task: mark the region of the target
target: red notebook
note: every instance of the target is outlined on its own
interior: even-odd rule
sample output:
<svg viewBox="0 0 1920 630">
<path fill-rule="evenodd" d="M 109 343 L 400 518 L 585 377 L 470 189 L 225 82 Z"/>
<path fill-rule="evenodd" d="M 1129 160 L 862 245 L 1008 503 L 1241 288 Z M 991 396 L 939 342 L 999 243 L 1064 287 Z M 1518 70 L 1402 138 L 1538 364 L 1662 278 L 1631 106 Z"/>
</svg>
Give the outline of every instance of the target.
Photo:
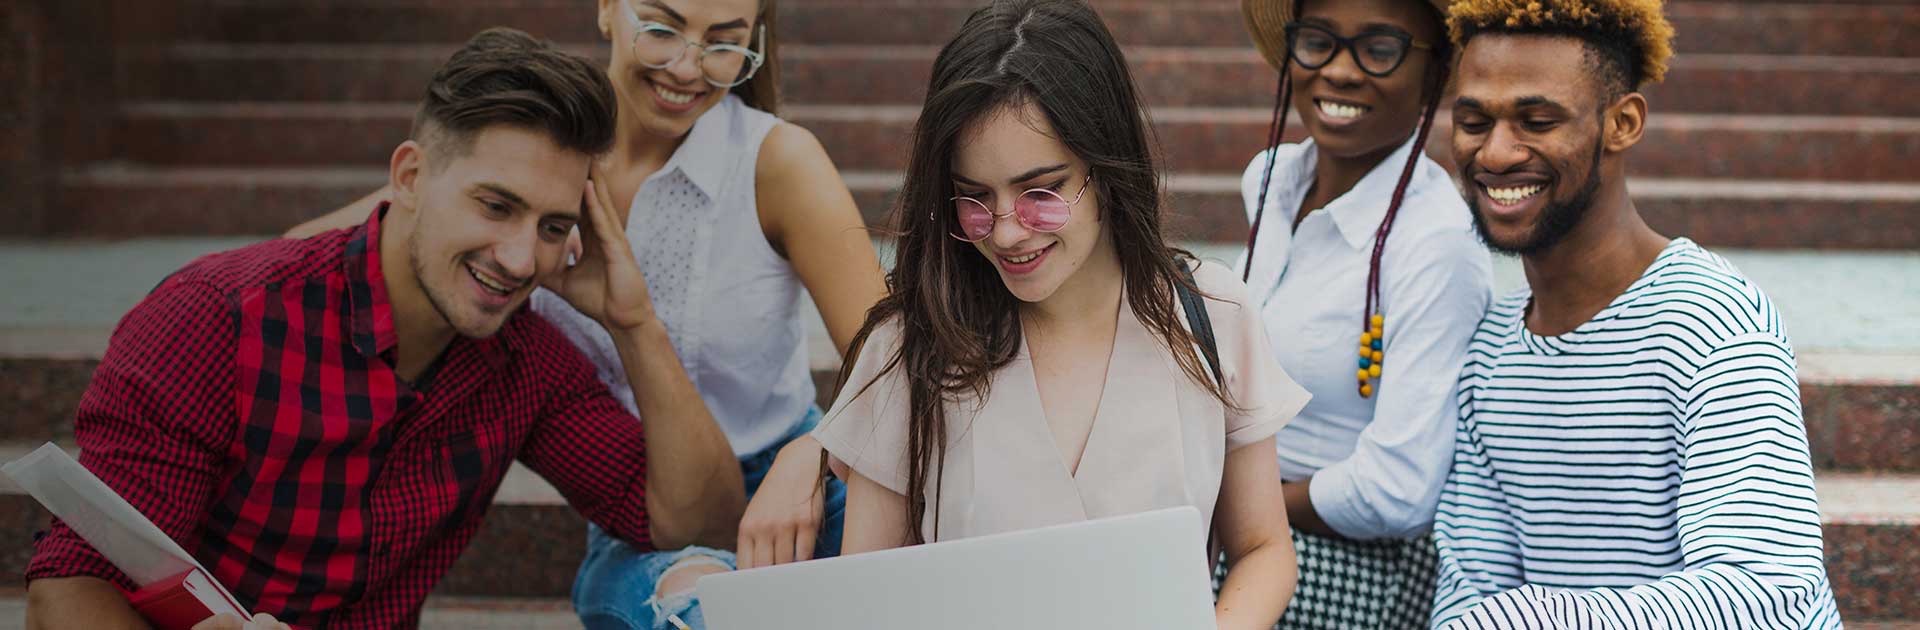
<svg viewBox="0 0 1920 630">
<path fill-rule="evenodd" d="M 214 586 L 210 578 L 198 569 L 192 569 L 173 577 L 150 584 L 127 595 L 128 600 L 139 614 L 156 630 L 187 630 L 213 616 L 215 610 L 245 610 L 227 598 L 222 591 Z"/>
</svg>

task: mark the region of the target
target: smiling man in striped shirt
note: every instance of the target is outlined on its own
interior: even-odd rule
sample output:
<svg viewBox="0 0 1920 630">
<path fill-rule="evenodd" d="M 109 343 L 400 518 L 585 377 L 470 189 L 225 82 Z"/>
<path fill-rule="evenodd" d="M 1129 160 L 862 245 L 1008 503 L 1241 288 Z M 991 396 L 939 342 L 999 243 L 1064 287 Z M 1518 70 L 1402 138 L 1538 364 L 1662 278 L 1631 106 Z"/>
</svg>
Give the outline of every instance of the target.
<svg viewBox="0 0 1920 630">
<path fill-rule="evenodd" d="M 1460 0 L 1451 7 L 1450 31 L 1461 52 L 1453 111 L 1453 152 L 1479 232 L 1491 248 L 1522 257 L 1529 287 L 1495 304 L 1472 338 L 1458 392 L 1460 414 L 1453 468 L 1443 490 L 1435 526 L 1440 572 L 1433 623 L 1447 628 L 1839 628 L 1839 621 L 1824 568 L 1821 531 L 1791 346 L 1769 298 L 1727 262 L 1684 238 L 1668 239 L 1644 224 L 1627 192 L 1626 155 L 1645 130 L 1648 102 L 1637 90 L 1664 75 L 1672 33 L 1657 0 Z"/>
</svg>

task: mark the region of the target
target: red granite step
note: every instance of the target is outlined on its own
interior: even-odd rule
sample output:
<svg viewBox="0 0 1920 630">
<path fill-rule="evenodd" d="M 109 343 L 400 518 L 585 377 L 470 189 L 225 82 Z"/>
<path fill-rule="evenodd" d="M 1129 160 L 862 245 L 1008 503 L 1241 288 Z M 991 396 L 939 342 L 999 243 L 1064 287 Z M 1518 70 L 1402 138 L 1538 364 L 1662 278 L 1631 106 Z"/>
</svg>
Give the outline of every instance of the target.
<svg viewBox="0 0 1920 630">
<path fill-rule="evenodd" d="M 1668 177 L 1723 177 L 1743 179 L 1807 179 L 1837 181 L 1896 181 L 1911 178 L 1913 163 L 1920 162 L 1920 119 L 1844 117 L 1663 114 L 1651 118 L 1651 128 L 1629 162 L 1633 172 Z M 409 103 L 371 104 L 153 103 L 130 106 L 124 112 L 119 136 L 124 157 L 135 162 L 163 166 L 293 166 L 318 165 L 377 166 L 408 133 L 414 108 Z M 1240 172 L 1263 140 L 1271 111 L 1264 108 L 1161 108 L 1154 110 L 1156 130 L 1171 169 L 1186 172 Z M 907 143 L 918 107 L 908 106 L 803 106 L 787 108 L 785 117 L 818 135 L 839 167 L 848 170 L 896 170 L 904 167 Z M 1429 153 L 1449 164 L 1447 112 L 1442 111 Z M 1290 126 L 1290 141 L 1305 134 L 1297 124 Z"/>
<path fill-rule="evenodd" d="M 456 43 L 487 27 L 506 24 L 557 41 L 600 42 L 592 5 L 570 0 L 508 0 L 476 6 L 443 2 L 329 3 L 247 3 L 218 5 L 207 31 L 209 40 L 242 43 Z M 1669 6 L 1668 13 L 1678 33 L 1676 44 L 1680 54 L 1705 53 L 1878 56 L 1920 56 L 1920 41 L 1898 34 L 1920 30 L 1920 9 L 1913 6 L 1821 6 L 1740 2 L 1696 2 Z M 820 44 L 913 45 L 938 44 L 951 35 L 981 3 L 862 6 L 832 1 L 781 4 L 777 22 L 783 43 Z M 1128 3 L 1099 7 L 1102 18 L 1122 45 L 1225 47 L 1250 45 L 1238 3 L 1182 3 Z"/>
<path fill-rule="evenodd" d="M 425 605 L 418 630 L 582 630 L 583 626 L 573 611 L 571 602 L 563 598 L 430 596 Z M 23 619 L 27 606 L 25 590 L 21 587 L 0 588 L 0 630 L 17 630 L 24 627 L 14 620 Z M 1867 627 L 1871 630 L 1911 630 L 1906 628 Z"/>
<path fill-rule="evenodd" d="M 1920 119 L 1658 113 L 1650 117 L 1650 128 L 1629 159 L 1630 172 L 1660 177 L 1851 181 L 1911 181 L 1920 153 Z M 1161 108 L 1152 109 L 1156 134 L 1169 169 L 1184 173 L 1242 173 L 1253 155 L 1263 147 L 1271 116 L 1270 108 Z M 841 168 L 849 170 L 896 170 L 904 167 L 916 107 L 906 106 L 880 109 L 848 107 L 795 107 L 789 117 L 818 135 Z M 1451 169 L 1450 111 L 1439 112 L 1428 153 Z M 1306 135 L 1296 116 L 1291 118 L 1287 141 L 1297 141 Z"/>
<path fill-rule="evenodd" d="M 1815 467 L 1832 471 L 1875 471 L 1920 474 L 1920 379 L 1862 377 L 1840 362 L 1851 360 L 1816 352 L 1801 356 L 1802 401 Z M 81 356 L 61 358 L 17 356 L 0 358 L 0 407 L 10 411 L 0 417 L 0 441 L 70 440 L 75 406 L 98 360 Z M 836 375 L 830 368 L 814 372 L 823 407 L 832 403 L 828 396 Z"/>
<path fill-rule="evenodd" d="M 1910 596 L 1920 587 L 1920 547 L 1910 544 L 1920 533 L 1920 476 L 1877 476 L 1822 473 L 1818 479 L 1829 576 L 1844 618 L 1855 621 L 1920 619 L 1920 604 Z M 434 592 L 441 597 L 560 598 L 568 597 L 577 565 L 583 555 L 585 523 L 545 482 L 516 464 L 495 499 L 478 536 Z M 26 541 L 46 526 L 48 515 L 30 498 L 9 487 L 0 487 L 0 539 Z M 0 545 L 0 587 L 18 587 L 31 551 L 30 544 Z M 10 459 L 31 449 L 33 444 L 0 444 L 0 459 Z"/>
<path fill-rule="evenodd" d="M 1630 183 L 1640 214 L 1662 233 L 1687 236 L 1709 247 L 1845 249 L 1920 249 L 1920 185 L 1876 183 L 1773 182 L 1722 180 L 1666 180 L 1641 177 Z M 1244 242 L 1247 226 L 1237 175 L 1176 175 L 1170 178 L 1168 230 L 1175 240 L 1223 243 Z M 857 201 L 871 224 L 887 225 L 897 189 L 898 175 L 889 173 L 848 173 L 846 177 Z"/>
<path fill-rule="evenodd" d="M 1819 6 L 1746 2 L 1695 2 L 1670 5 L 1667 12 L 1676 29 L 1676 50 L 1682 55 L 1701 53 L 1884 56 L 1903 57 L 1920 56 L 1920 42 L 1898 34 L 1920 28 L 1920 6 Z M 975 5 L 944 7 L 869 7 L 859 11 L 828 3 L 812 3 L 782 8 L 779 24 L 788 41 L 812 44 L 922 45 L 956 31 Z M 1224 47 L 1251 45 L 1238 3 L 1200 4 L 1183 2 L 1145 5 L 1104 6 L 1099 9 L 1104 21 L 1122 45 Z"/>
<path fill-rule="evenodd" d="M 386 183 L 385 171 L 379 168 L 211 169 L 158 169 L 121 165 L 104 165 L 65 174 L 52 204 L 62 210 L 47 217 L 47 234 L 55 236 L 121 237 L 273 234 L 353 200 Z M 1848 249 L 1920 249 L 1920 184 L 1789 182 L 1636 178 L 1632 186 L 1642 214 L 1658 229 L 1715 247 Z M 1236 175 L 1175 175 L 1171 181 L 1172 230 L 1180 240 L 1229 243 L 1243 240 L 1246 228 Z M 898 175 L 850 171 L 843 174 L 869 221 L 885 221 Z"/>
<path fill-rule="evenodd" d="M 107 164 L 66 173 L 50 201 L 46 227 L 48 235 L 100 237 L 262 235 L 275 234 L 359 198 L 385 184 L 388 176 L 382 168 L 346 169 L 314 168 L 272 169 L 158 169 Z"/>
<path fill-rule="evenodd" d="M 452 49 L 446 45 L 263 45 L 182 44 L 130 61 L 123 94 L 134 101 L 251 102 L 409 102 L 417 99 L 426 80 Z M 1911 98 L 1912 88 L 1920 78 L 1920 59 L 1744 55 L 1692 55 L 1677 58 L 1666 82 L 1649 90 L 1654 112 L 1683 112 L 1857 116 L 1920 116 L 1920 99 Z M 919 104 L 936 47 L 928 46 L 790 46 L 785 47 L 784 85 L 788 103 Z M 1142 93 L 1155 106 L 1258 107 L 1271 104 L 1276 75 L 1251 48 L 1135 47 L 1127 53 Z M 605 55 L 604 46 L 574 46 L 581 54 Z"/>
<path fill-rule="evenodd" d="M 1685 112 L 1901 116 L 1920 115 L 1920 99 L 1911 98 L 1912 87 L 1920 77 L 1920 59 L 1768 56 L 1758 55 L 1694 55 L 1675 58 L 1666 81 L 1647 90 L 1653 112 Z M 1126 52 L 1137 84 L 1152 106 L 1271 107 L 1276 73 L 1250 49 L 1136 48 Z M 932 48 L 827 46 L 802 50 L 784 80 L 793 102 L 919 103 L 934 53 Z"/>
</svg>

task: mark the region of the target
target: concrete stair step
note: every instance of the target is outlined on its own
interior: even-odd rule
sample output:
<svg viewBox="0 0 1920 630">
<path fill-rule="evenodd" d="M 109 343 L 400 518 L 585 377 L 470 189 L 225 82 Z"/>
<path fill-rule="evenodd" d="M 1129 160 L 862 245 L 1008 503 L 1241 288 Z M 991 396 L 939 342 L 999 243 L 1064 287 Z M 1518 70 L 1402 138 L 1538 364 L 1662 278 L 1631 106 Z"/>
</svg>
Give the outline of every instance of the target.
<svg viewBox="0 0 1920 630">
<path fill-rule="evenodd" d="M 1909 116 L 1920 112 L 1920 102 L 1907 96 L 1920 72 L 1920 59 L 1749 55 L 1694 55 L 1675 57 L 1665 81 L 1646 90 L 1655 112 L 1681 112 Z M 1271 106 L 1277 74 L 1250 48 L 1230 48 L 1136 48 L 1126 51 L 1136 84 L 1152 106 Z M 855 99 L 860 103 L 920 103 L 936 48 L 821 46 L 797 57 L 783 81 L 793 102 L 826 103 Z"/>
<path fill-rule="evenodd" d="M 1652 226 L 1668 235 L 1687 236 L 1709 247 L 1907 250 L 1920 247 L 1920 184 L 1799 182 L 1636 177 L 1629 184 L 1639 211 Z M 1217 243 L 1244 243 L 1248 227 L 1239 187 L 1241 170 L 1226 174 L 1175 174 L 1168 178 L 1168 232 L 1178 239 Z M 870 225 L 888 225 L 899 186 L 898 173 L 852 172 L 843 174 Z"/>
<path fill-rule="evenodd" d="M 417 99 L 424 84 L 453 48 L 449 44 L 367 45 L 178 44 L 129 59 L 122 92 L 132 100 L 219 102 L 244 101 L 407 102 Z M 1911 98 L 1911 87 L 1920 77 L 1920 58 L 1698 54 L 1676 57 L 1666 82 L 1647 91 L 1655 112 L 1682 112 L 1867 116 L 1920 116 L 1920 99 Z M 791 45 L 782 48 L 785 97 L 789 103 L 920 104 L 937 46 Z M 1126 51 L 1138 86 L 1153 106 L 1258 107 L 1272 103 L 1276 75 L 1250 46 L 1214 47 L 1134 47 Z M 569 45 L 574 52 L 605 59 L 605 45 Z"/>
<path fill-rule="evenodd" d="M 1802 353 L 1802 399 L 1814 466 L 1823 470 L 1854 471 L 1884 470 L 1920 473 L 1920 383 L 1857 381 L 1818 377 L 1809 364 L 1863 360 L 1857 356 Z M 0 439 L 54 440 L 71 438 L 78 396 L 84 391 L 98 359 L 33 357 L 0 358 L 0 373 L 9 381 L 0 390 L 0 397 L 13 410 L 0 426 Z M 825 366 L 812 372 L 822 408 L 831 404 L 831 390 L 838 372 Z M 1884 361 L 1909 361 L 1915 357 L 1879 358 Z"/>
<path fill-rule="evenodd" d="M 376 168 L 157 168 L 126 164 L 103 164 L 63 174 L 44 225 L 49 236 L 111 238 L 169 236 L 273 234 L 365 195 L 386 182 L 386 171 Z M 1657 229 L 1716 247 L 1845 249 L 1920 249 L 1920 183 L 1805 182 L 1637 177 L 1631 185 L 1640 210 Z M 1237 169 L 1228 174 L 1173 174 L 1169 179 L 1171 228 L 1179 239 L 1223 243 L 1243 242 L 1246 228 Z M 900 176 L 895 172 L 843 171 L 842 175 L 871 224 L 887 221 Z"/>
<path fill-rule="evenodd" d="M 1909 543 L 1920 534 L 1920 476 L 1886 476 L 1822 473 L 1816 480 L 1822 510 L 1828 571 L 1843 617 L 1849 620 L 1920 619 L 1920 604 L 1909 596 L 1920 587 L 1920 548 Z M 563 598 L 568 595 L 577 565 L 583 555 L 585 523 L 545 481 L 518 465 L 511 469 L 477 537 L 436 590 L 438 595 L 471 598 Z M 0 539 L 26 541 L 46 526 L 47 514 L 29 497 L 10 487 L 0 487 Z M 8 545 L 0 554 L 0 586 L 16 586 L 31 554 L 30 544 Z M 0 444 L 0 461 L 8 461 L 31 449 L 32 444 Z"/>
<path fill-rule="evenodd" d="M 1920 161 L 1920 118 L 1733 115 L 1668 113 L 1651 118 L 1649 130 L 1629 162 L 1632 172 L 1665 177 L 1850 181 L 1898 181 L 1911 179 L 1912 164 Z M 216 103 L 161 102 L 130 105 L 123 110 L 119 141 L 125 160 L 157 166 L 365 166 L 382 164 L 411 127 L 414 104 Z M 1171 169 L 1188 172 L 1239 172 L 1263 144 L 1272 111 L 1268 108 L 1167 108 L 1153 109 L 1155 129 Z M 839 168 L 846 170 L 896 170 L 904 168 L 918 106 L 803 106 L 786 107 L 782 116 L 818 135 Z M 1450 166 L 1450 111 L 1440 111 L 1427 153 Z M 1304 128 L 1292 116 L 1287 137 L 1290 142 L 1305 137 Z"/>
<path fill-rule="evenodd" d="M 1850 181 L 1911 181 L 1910 161 L 1920 158 L 1920 118 L 1891 118 L 1667 113 L 1651 117 L 1648 131 L 1630 160 L 1630 172 L 1659 177 Z M 1264 143 L 1271 120 L 1271 106 L 1252 108 L 1160 107 L 1152 109 L 1156 137 L 1171 171 L 1194 173 L 1241 173 Z M 795 106 L 785 115 L 816 133 L 843 170 L 903 170 L 918 106 Z M 1451 111 L 1438 111 L 1427 152 L 1451 170 Z M 1285 140 L 1295 143 L 1307 135 L 1297 116 L 1290 116 Z"/>
<path fill-rule="evenodd" d="M 1719 249 L 1768 292 L 1780 309 L 1798 351 L 1802 396 L 1814 463 L 1820 470 L 1920 474 L 1920 291 L 1913 291 L 1914 278 L 1920 278 L 1920 252 L 1828 252 Z M 199 255 L 245 245 L 251 238 L 143 239 L 114 242 L 75 240 L 0 243 L 0 286 L 9 286 L 13 299 L 0 306 L 0 405 L 11 412 L 0 416 L 0 440 L 70 440 L 75 407 L 115 323 L 165 275 Z M 816 384 L 825 397 L 839 362 L 814 309 L 802 309 L 807 319 Z M 1495 258 L 1495 289 L 1502 293 L 1525 284 L 1514 259 Z M 1202 257 L 1230 263 L 1238 255 L 1239 244 L 1189 243 L 1185 246 Z"/>
<path fill-rule="evenodd" d="M 562 0 L 510 0 L 474 5 L 440 2 L 322 3 L 220 3 L 205 30 L 210 41 L 245 43 L 458 43 L 489 26 L 505 24 L 557 41 L 599 41 L 592 5 Z M 1676 48 L 1681 54 L 1716 53 L 1920 57 L 1920 42 L 1898 34 L 1920 30 L 1920 7 L 1777 4 L 1738 2 L 1695 2 L 1669 5 L 1667 12 L 1677 31 Z M 874 4 L 830 2 L 789 3 L 780 7 L 777 22 L 783 43 L 819 44 L 912 45 L 935 44 L 954 33 L 980 3 Z M 1124 46 L 1250 46 L 1237 3 L 1095 3 L 1109 29 Z"/>
<path fill-rule="evenodd" d="M 477 597 L 440 595 L 428 597 L 419 630 L 582 630 L 582 625 L 572 611 L 571 602 L 562 598 Z M 24 587 L 0 587 L 0 630 L 24 630 L 27 605 Z"/>
<path fill-rule="evenodd" d="M 1823 470 L 1920 472 L 1920 382 L 1857 380 L 1819 375 L 1820 365 L 1864 361 L 1911 361 L 1919 357 L 1877 357 L 1873 355 L 1829 355 L 1802 353 L 1802 402 L 1814 466 Z M 71 438 L 76 404 L 91 377 L 97 358 L 0 357 L 0 373 L 8 382 L 0 388 L 0 399 L 13 410 L 0 424 L 0 439 L 54 440 Z M 830 406 L 837 371 L 830 366 L 813 370 L 820 406 Z M 834 363 L 830 352 L 817 362 Z M 0 336 L 0 343 L 11 341 Z"/>
<path fill-rule="evenodd" d="M 420 630 L 578 630 L 582 627 L 571 611 L 569 601 L 555 598 L 477 597 L 435 596 L 428 599 Z M 23 630 L 26 606 L 23 588 L 0 589 L 0 630 Z M 1920 622 L 1895 620 L 1863 621 L 1847 618 L 1847 626 L 1855 630 L 1920 630 Z"/>
</svg>

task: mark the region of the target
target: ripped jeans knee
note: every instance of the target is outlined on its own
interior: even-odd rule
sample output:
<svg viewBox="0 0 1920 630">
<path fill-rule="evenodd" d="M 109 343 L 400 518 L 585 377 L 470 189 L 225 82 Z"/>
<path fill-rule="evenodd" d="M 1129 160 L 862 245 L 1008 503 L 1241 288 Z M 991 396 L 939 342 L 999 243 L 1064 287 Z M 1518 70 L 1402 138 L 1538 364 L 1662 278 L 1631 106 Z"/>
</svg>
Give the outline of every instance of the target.
<svg viewBox="0 0 1920 630">
<path fill-rule="evenodd" d="M 592 526 L 589 532 L 588 554 L 580 569 L 573 588 L 573 601 L 576 611 L 587 630 L 678 630 L 675 620 L 692 629 L 704 629 L 704 620 L 694 588 L 700 575 L 731 570 L 736 566 L 734 554 L 728 551 L 703 547 L 691 547 L 674 551 L 642 552 Z"/>
<path fill-rule="evenodd" d="M 655 628 L 671 628 L 675 630 L 685 630 L 694 628 L 693 624 L 701 619 L 690 621 L 686 619 L 697 604 L 694 590 L 697 579 L 703 575 L 728 571 L 734 568 L 730 559 L 723 559 L 713 554 L 728 552 L 696 547 L 676 552 L 679 557 L 662 574 L 653 594 L 646 601 L 653 614 Z"/>
</svg>

